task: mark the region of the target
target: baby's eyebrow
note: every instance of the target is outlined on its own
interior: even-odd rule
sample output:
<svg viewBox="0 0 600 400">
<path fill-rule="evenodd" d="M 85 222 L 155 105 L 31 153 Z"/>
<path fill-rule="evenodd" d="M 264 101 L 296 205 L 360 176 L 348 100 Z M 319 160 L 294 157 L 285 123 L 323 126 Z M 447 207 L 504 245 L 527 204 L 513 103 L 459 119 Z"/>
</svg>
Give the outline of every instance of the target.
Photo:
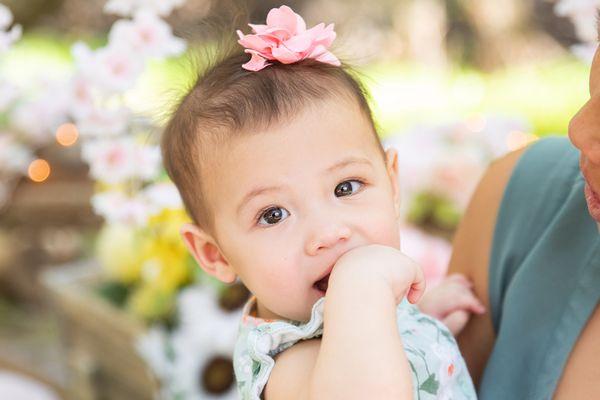
<svg viewBox="0 0 600 400">
<path fill-rule="evenodd" d="M 252 190 L 246 194 L 238 205 L 236 213 L 239 215 L 243 207 L 254 197 L 267 192 L 282 190 L 283 186 L 276 185 L 278 186 L 260 186 Z"/>
<path fill-rule="evenodd" d="M 327 168 L 324 172 L 326 173 L 330 173 L 337 169 L 343 168 L 344 167 L 350 164 L 358 163 L 362 164 L 366 164 L 372 167 L 372 163 L 367 158 L 350 156 L 346 158 Z"/>
</svg>

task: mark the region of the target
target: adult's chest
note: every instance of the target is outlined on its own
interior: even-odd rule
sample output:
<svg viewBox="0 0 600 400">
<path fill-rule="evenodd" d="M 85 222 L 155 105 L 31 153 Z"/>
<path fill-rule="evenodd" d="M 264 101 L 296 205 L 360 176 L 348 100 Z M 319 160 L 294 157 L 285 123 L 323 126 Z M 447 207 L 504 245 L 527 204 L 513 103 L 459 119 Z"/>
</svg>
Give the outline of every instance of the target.
<svg viewBox="0 0 600 400">
<path fill-rule="evenodd" d="M 572 399 L 600 399 L 600 359 L 600 309 L 597 305 L 596 308 L 582 332 L 575 345 L 568 359 L 561 377 L 558 383 L 554 398 L 555 400 Z"/>
<path fill-rule="evenodd" d="M 497 333 L 494 349 L 485 370 L 481 394 L 481 398 L 498 398 L 502 386 L 511 385 L 513 392 L 527 399 L 574 398 L 600 398 L 600 365 L 597 361 L 600 357 L 600 311 L 596 310 L 600 297 L 600 241 L 595 224 L 591 224 L 585 212 L 585 200 L 581 200 L 572 207 L 563 207 L 560 217 L 555 219 L 523 257 L 506 258 L 505 274 L 496 276 L 503 285 L 501 300 L 495 310 Z M 599 393 L 595 395 L 589 391 L 597 389 Z M 576 395 L 588 391 L 586 396 Z"/>
</svg>

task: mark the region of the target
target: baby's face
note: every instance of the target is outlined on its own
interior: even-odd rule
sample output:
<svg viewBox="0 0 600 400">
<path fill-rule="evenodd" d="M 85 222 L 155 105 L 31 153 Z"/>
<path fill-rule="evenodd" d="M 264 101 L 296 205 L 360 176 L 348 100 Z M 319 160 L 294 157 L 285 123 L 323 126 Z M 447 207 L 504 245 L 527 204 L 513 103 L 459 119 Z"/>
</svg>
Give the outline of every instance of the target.
<svg viewBox="0 0 600 400">
<path fill-rule="evenodd" d="M 338 99 L 321 101 L 307 109 L 292 120 L 259 133 L 232 139 L 226 150 L 220 151 L 216 165 L 218 173 L 208 178 L 207 193 L 214 212 L 215 236 L 224 259 L 257 298 L 258 316 L 264 318 L 279 318 L 306 321 L 310 318 L 311 305 L 326 293 L 313 286 L 315 282 L 329 273 L 340 256 L 354 247 L 376 243 L 399 248 L 397 165 L 395 151 L 388 150 L 384 159 L 373 136 L 370 125 L 357 106 Z"/>
</svg>

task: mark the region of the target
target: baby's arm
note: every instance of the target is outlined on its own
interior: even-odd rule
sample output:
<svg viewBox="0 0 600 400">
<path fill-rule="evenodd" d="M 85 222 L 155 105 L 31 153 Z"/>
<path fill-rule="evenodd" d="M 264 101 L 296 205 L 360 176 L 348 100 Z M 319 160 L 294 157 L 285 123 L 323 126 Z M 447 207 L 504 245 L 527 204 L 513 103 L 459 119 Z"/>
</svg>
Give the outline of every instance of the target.
<svg viewBox="0 0 600 400">
<path fill-rule="evenodd" d="M 396 307 L 408 290 L 409 301 L 416 301 L 424 288 L 421 269 L 396 249 L 374 245 L 351 250 L 338 260 L 330 277 L 324 312 L 324 330 L 322 340 L 303 341 L 279 354 L 265 389 L 265 398 L 269 400 L 290 399 L 363 399 L 367 398 L 386 399 L 412 399 L 412 377 L 397 328 Z"/>
</svg>

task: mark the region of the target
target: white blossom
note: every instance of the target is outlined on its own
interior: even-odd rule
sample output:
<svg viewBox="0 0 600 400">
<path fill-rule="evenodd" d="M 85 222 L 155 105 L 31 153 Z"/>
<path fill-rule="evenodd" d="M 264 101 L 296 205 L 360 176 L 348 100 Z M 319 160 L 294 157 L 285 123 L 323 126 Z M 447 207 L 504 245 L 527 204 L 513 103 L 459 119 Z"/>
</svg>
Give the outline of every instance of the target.
<svg viewBox="0 0 600 400">
<path fill-rule="evenodd" d="M 12 126 L 18 130 L 26 139 L 30 143 L 35 146 L 41 146 L 54 140 L 54 135 L 57 128 L 68 120 L 68 114 L 70 99 L 68 93 L 64 89 L 65 83 L 60 81 L 46 81 L 40 80 L 37 87 L 41 87 L 41 91 L 35 94 L 31 97 L 20 102 L 10 111 L 10 119 Z"/>
<path fill-rule="evenodd" d="M 100 192 L 92 196 L 91 202 L 95 213 L 103 217 L 108 224 L 120 224 L 137 227 L 145 226 L 151 211 L 144 199 L 137 197 L 129 197 L 118 191 Z"/>
<path fill-rule="evenodd" d="M 90 140 L 84 143 L 82 149 L 82 158 L 89 163 L 91 176 L 97 180 L 112 184 L 117 184 L 133 178 L 139 178 L 145 180 L 151 180 L 155 178 L 160 171 L 160 152 L 157 146 L 142 145 L 137 142 L 131 137 L 120 137 L 113 140 L 105 139 Z"/>
<path fill-rule="evenodd" d="M 143 10 L 136 13 L 133 20 L 122 19 L 115 22 L 112 27 L 109 34 L 109 39 L 110 43 L 118 43 L 131 48 L 133 52 L 149 57 L 156 57 L 160 58 L 179 55 L 185 51 L 186 47 L 185 41 L 173 35 L 171 27 L 164 21 L 151 12 Z"/>
<path fill-rule="evenodd" d="M 26 174 L 28 166 L 34 158 L 31 150 L 27 147 L 18 142 L 7 132 L 0 132 L 0 177 L 6 173 L 11 174 Z"/>
<path fill-rule="evenodd" d="M 166 16 L 170 14 L 172 10 L 184 4 L 186 0 L 109 0 L 104 7 L 104 12 L 115 14 L 122 16 L 130 16 L 141 10 L 153 12 L 162 16 Z"/>
<path fill-rule="evenodd" d="M 75 59 L 77 73 L 105 92 L 115 92 L 120 93 L 132 88 L 143 71 L 144 67 L 144 61 L 125 44 L 112 43 L 108 46 L 100 48 L 96 50 L 91 50 L 85 43 L 78 42 L 72 46 L 72 53 Z"/>
<path fill-rule="evenodd" d="M 137 346 L 143 356 L 152 365 L 157 365 L 156 372 L 162 380 L 164 386 L 163 391 L 170 396 L 177 394 L 186 399 L 221 400 L 237 400 L 238 396 L 235 382 L 227 392 L 216 396 L 209 393 L 201 386 L 201 375 L 208 362 L 215 357 L 219 356 L 232 359 L 239 323 L 242 313 L 242 308 L 229 313 L 219 307 L 217 290 L 209 285 L 204 284 L 188 287 L 182 290 L 178 296 L 178 305 L 179 325 L 170 335 L 166 344 L 158 334 L 152 333 L 150 337 L 140 337 L 141 344 Z M 162 355 L 166 347 L 170 348 L 172 355 L 168 367 L 163 368 L 162 364 L 165 360 Z"/>
<path fill-rule="evenodd" d="M 600 0 L 558 0 L 555 5 L 554 10 L 557 15 L 565 17 L 566 16 L 572 16 L 577 15 L 590 14 L 595 15 L 596 11 L 600 5 Z"/>
<path fill-rule="evenodd" d="M 169 182 L 158 182 L 150 185 L 144 189 L 143 194 L 153 208 L 157 210 L 168 209 L 180 209 L 183 205 L 179 192 L 173 183 Z"/>
<path fill-rule="evenodd" d="M 20 93 L 17 87 L 10 82 L 4 80 L 0 80 L 0 113 L 6 111 L 18 98 Z"/>
<path fill-rule="evenodd" d="M 95 107 L 85 109 L 80 109 L 80 112 L 76 113 L 75 121 L 79 132 L 83 137 L 101 137 L 118 136 L 125 132 L 131 117 L 130 109 L 123 107 L 108 109 L 103 109 Z"/>
<path fill-rule="evenodd" d="M 594 42 L 591 43 L 581 44 L 571 46 L 571 50 L 574 55 L 581 60 L 587 63 L 591 64 L 598 47 L 598 45 Z"/>
<path fill-rule="evenodd" d="M 597 15 L 600 8 L 600 0 L 558 0 L 555 4 L 554 11 L 559 16 L 570 18 L 575 28 L 576 34 L 583 44 L 572 46 L 571 50 L 578 58 L 590 63 L 596 50 L 597 46 L 598 33 L 597 28 Z"/>
<path fill-rule="evenodd" d="M 22 27 L 19 25 L 14 25 L 9 31 L 8 29 L 13 21 L 13 16 L 9 8 L 4 5 L 0 4 L 0 54 L 8 50 L 13 43 L 20 39 L 22 32 Z"/>
<path fill-rule="evenodd" d="M 0 4 L 0 30 L 5 30 L 9 28 L 13 21 L 13 17 L 12 13 L 8 7 L 2 4 Z"/>
</svg>

